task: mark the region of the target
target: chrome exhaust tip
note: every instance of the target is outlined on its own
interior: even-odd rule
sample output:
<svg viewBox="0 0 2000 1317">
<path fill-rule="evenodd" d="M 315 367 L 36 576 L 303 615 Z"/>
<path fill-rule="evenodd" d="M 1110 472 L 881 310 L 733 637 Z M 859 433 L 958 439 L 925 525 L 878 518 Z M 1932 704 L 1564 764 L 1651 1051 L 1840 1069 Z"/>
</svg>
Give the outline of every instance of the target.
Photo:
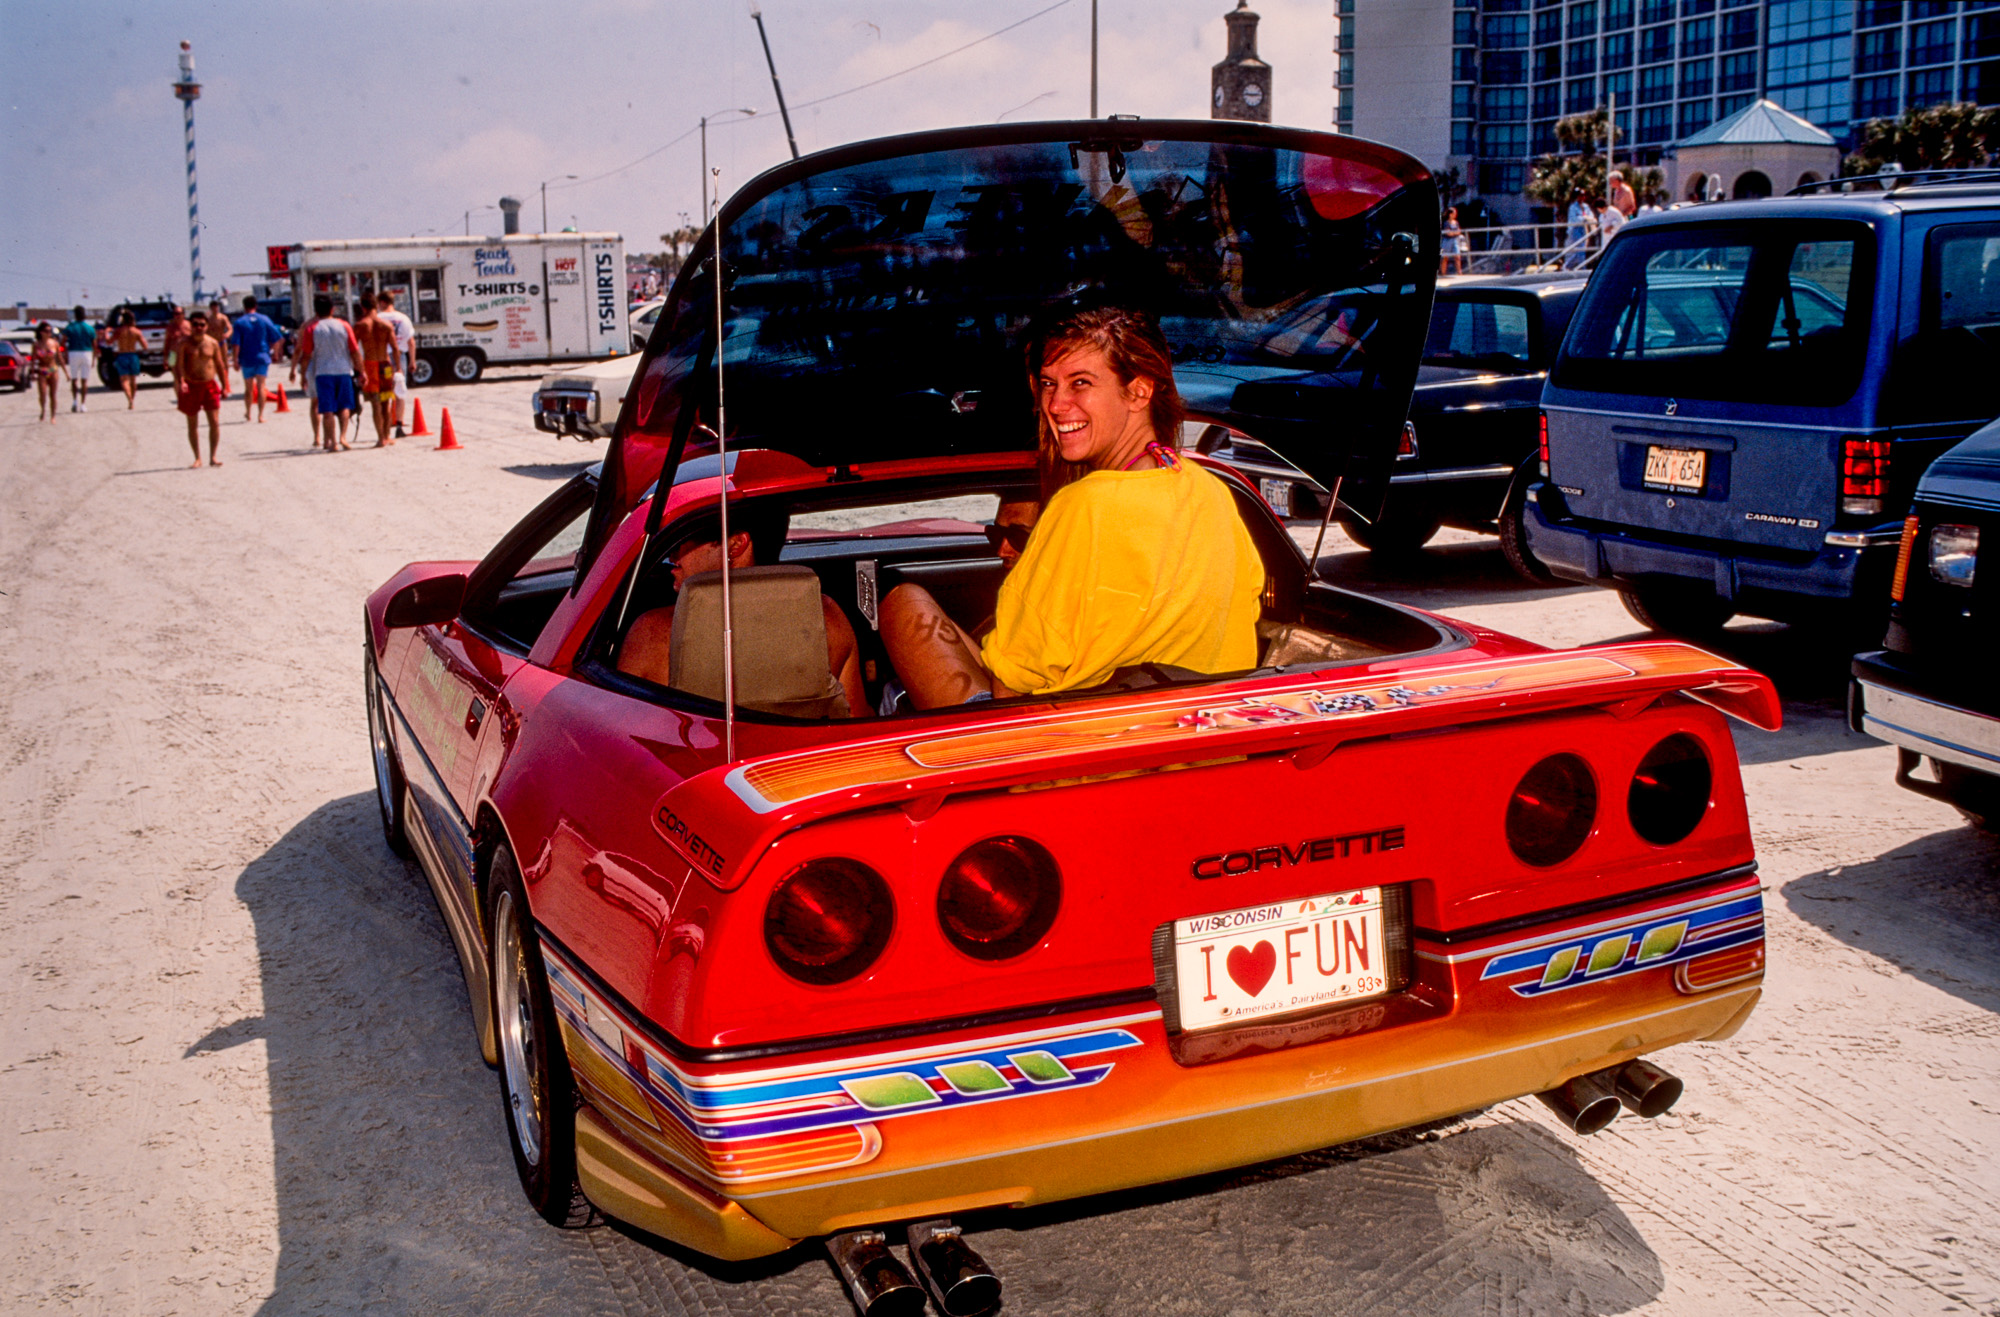
<svg viewBox="0 0 2000 1317">
<path fill-rule="evenodd" d="M 1655 1118 L 1672 1108 L 1684 1092 L 1684 1083 L 1677 1077 L 1644 1059 L 1636 1059 L 1615 1070 L 1612 1086 L 1625 1108 L 1644 1118 Z"/>
<path fill-rule="evenodd" d="M 946 1218 L 913 1223 L 907 1229 L 909 1253 L 919 1275 L 940 1311 L 950 1317 L 980 1317 L 997 1309 L 1001 1298 L 1001 1283 L 979 1254 L 963 1241 L 961 1229 Z"/>
<path fill-rule="evenodd" d="M 1610 1073 L 1601 1071 L 1576 1077 L 1556 1088 L 1536 1095 L 1573 1132 L 1580 1135 L 1594 1134 L 1612 1122 L 1620 1112 L 1620 1099 L 1611 1082 Z"/>
<path fill-rule="evenodd" d="M 824 1241 L 828 1255 L 862 1317 L 920 1317 L 927 1306 L 923 1290 L 889 1250 L 886 1236 L 879 1230 L 858 1230 L 830 1236 Z"/>
</svg>

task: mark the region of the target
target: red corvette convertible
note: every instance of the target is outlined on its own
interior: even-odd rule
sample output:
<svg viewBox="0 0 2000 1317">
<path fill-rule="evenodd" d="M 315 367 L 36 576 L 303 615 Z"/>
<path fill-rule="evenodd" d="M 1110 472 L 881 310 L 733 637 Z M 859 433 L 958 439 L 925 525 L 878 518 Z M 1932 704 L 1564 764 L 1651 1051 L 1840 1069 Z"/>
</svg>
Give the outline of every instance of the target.
<svg viewBox="0 0 2000 1317">
<path fill-rule="evenodd" d="M 1044 308 L 1089 294 L 1152 312 L 1175 357 L 1250 383 L 1310 375 L 1346 419 L 1284 453 L 1356 510 L 1380 506 L 1428 323 L 1438 234 L 1436 189 L 1415 160 L 1354 139 L 1236 123 L 1109 121 L 947 131 L 849 146 L 777 167 L 727 202 L 674 286 L 601 466 L 551 496 L 480 561 L 411 564 L 367 601 L 364 669 L 379 800 L 390 845 L 420 861 L 462 957 L 481 1049 L 498 1070 L 519 1172 L 535 1208 L 559 1226 L 607 1213 L 718 1259 L 752 1258 L 821 1237 L 864 1312 L 922 1307 L 890 1232 L 943 1312 L 981 1312 L 1000 1292 L 950 1218 L 1238 1167 L 1539 1093 L 1580 1132 L 1672 1104 L 1681 1083 L 1640 1057 L 1739 1028 L 1761 992 L 1764 918 L 1727 714 L 1775 727 L 1778 701 L 1764 677 L 1672 642 L 1558 652 L 1326 585 L 1251 484 L 1213 463 L 1262 562 L 1254 665 L 1217 675 L 1139 663 L 1085 689 L 912 710 L 879 627 L 890 590 L 916 582 L 969 632 L 1000 597 L 1008 510 L 1040 498 L 1035 419 L 1018 338 Z M 685 548 L 724 513 L 752 548 L 731 571 L 709 571 Z M 1318 298 L 1341 306 L 1325 335 L 1281 340 L 1269 328 Z"/>
</svg>

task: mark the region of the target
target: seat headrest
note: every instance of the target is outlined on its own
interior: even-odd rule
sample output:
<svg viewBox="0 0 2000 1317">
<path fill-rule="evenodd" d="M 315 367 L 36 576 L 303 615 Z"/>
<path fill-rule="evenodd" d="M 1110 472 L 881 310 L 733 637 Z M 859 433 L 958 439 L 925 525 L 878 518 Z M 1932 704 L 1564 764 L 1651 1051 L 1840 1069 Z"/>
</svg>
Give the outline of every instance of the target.
<svg viewBox="0 0 2000 1317">
<path fill-rule="evenodd" d="M 826 717 L 845 714 L 845 699 L 829 671 L 827 638 L 818 577 L 808 568 L 790 565 L 738 567 L 730 571 L 736 704 L 746 708 L 803 717 Z M 718 701 L 724 699 L 722 576 L 719 571 L 689 576 L 681 585 L 668 647 L 672 687 Z"/>
</svg>

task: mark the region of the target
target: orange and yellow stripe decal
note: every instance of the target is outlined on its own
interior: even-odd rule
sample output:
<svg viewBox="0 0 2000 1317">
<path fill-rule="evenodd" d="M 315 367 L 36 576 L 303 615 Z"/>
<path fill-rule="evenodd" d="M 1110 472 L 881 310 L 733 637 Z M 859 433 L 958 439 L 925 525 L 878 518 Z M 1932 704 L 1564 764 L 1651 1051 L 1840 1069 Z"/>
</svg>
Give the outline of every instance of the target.
<svg viewBox="0 0 2000 1317">
<path fill-rule="evenodd" d="M 1551 696 L 1600 687 L 1606 700 L 1620 698 L 1622 685 L 1715 688 L 1699 696 L 1755 723 L 1775 716 L 1776 702 L 1765 679 L 1691 646 L 1661 641 L 1478 663 L 1444 663 L 1342 679 L 1280 678 L 1239 685 L 1232 694 L 1214 690 L 1136 697 L 1111 705 L 980 726 L 940 736 L 900 736 L 758 760 L 730 771 L 727 784 L 741 800 L 759 813 L 857 787 L 903 782 L 921 789 L 923 778 L 960 771 L 1044 763 L 1087 752 L 1216 740 L 1216 734 L 1281 726 L 1303 729 L 1314 724 L 1392 714 L 1400 710 L 1458 705 L 1507 708 L 1526 696 Z"/>
</svg>

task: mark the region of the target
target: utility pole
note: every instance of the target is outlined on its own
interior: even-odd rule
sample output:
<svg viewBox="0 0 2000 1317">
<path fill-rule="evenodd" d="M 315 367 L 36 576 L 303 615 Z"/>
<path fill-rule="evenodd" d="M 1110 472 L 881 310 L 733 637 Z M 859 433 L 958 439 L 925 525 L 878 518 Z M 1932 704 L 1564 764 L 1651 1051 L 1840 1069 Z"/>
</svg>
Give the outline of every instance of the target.
<svg viewBox="0 0 2000 1317">
<path fill-rule="evenodd" d="M 711 182 L 707 160 L 706 139 L 706 127 L 711 117 L 733 114 L 749 117 L 756 115 L 755 107 L 742 107 L 717 111 L 700 117 L 701 169 L 701 191 L 704 228 L 712 217 L 714 208 L 711 202 Z"/>
<path fill-rule="evenodd" d="M 1090 93 L 1089 116 L 1093 119 L 1098 118 L 1098 89 L 1099 85 L 1098 72 L 1098 0 L 1092 0 L 1091 9 L 1090 76 Z"/>
<path fill-rule="evenodd" d="M 792 156 L 796 160 L 800 156 L 772 56 L 759 5 L 752 0 L 750 13 L 757 26 L 762 44 Z"/>
<path fill-rule="evenodd" d="M 195 79 L 191 43 L 183 39 L 180 43 L 179 65 L 180 77 L 173 85 L 174 94 L 184 105 L 185 163 L 187 186 L 192 292 L 193 302 L 199 305 L 204 299 L 203 277 L 201 267 L 195 137 L 194 103 L 201 93 L 201 86 Z"/>
</svg>

